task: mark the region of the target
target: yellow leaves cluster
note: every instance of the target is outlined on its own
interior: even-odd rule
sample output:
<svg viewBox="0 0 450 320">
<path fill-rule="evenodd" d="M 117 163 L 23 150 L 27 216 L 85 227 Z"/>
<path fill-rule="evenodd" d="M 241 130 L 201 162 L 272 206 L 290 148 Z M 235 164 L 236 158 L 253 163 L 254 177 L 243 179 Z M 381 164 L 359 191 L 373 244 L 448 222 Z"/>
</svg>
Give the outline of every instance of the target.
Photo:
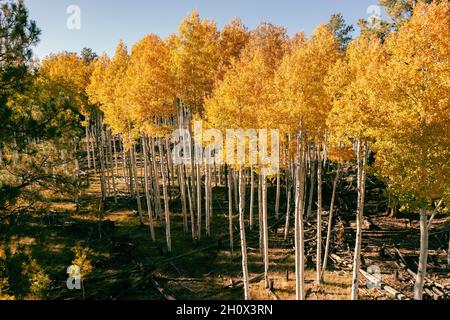
<svg viewBox="0 0 450 320">
<path fill-rule="evenodd" d="M 312 139 L 320 139 L 324 136 L 326 119 L 331 106 L 331 100 L 325 91 L 325 78 L 328 71 L 334 64 L 339 57 L 339 46 L 331 30 L 326 25 L 321 25 L 315 32 L 312 38 L 307 41 L 300 35 L 295 41 L 289 53 L 285 56 L 275 77 L 275 92 L 277 92 L 276 106 L 278 117 L 278 122 L 283 126 L 285 131 L 292 133 L 296 133 L 302 130 Z"/>
<path fill-rule="evenodd" d="M 129 133 L 132 127 L 130 114 L 128 108 L 128 102 L 125 96 L 126 89 L 122 85 L 124 81 L 130 58 L 126 47 L 121 40 L 116 49 L 115 56 L 110 60 L 105 56 L 101 56 L 95 63 L 93 72 L 90 83 L 87 90 L 91 103 L 97 103 L 104 114 L 104 120 L 111 128 L 114 133 Z"/>
<path fill-rule="evenodd" d="M 89 79 L 91 70 L 89 67 L 77 54 L 73 53 L 65 52 L 51 55 L 42 61 L 42 64 L 39 70 L 38 84 L 45 86 L 48 89 L 44 91 L 52 96 L 64 96 L 78 106 L 83 114 L 87 114 L 87 98 L 85 92 Z"/>
<path fill-rule="evenodd" d="M 412 19 L 402 24 L 398 32 L 387 38 L 386 47 L 390 57 L 389 62 L 379 71 L 380 79 L 378 87 L 378 102 L 383 109 L 382 121 L 375 130 L 376 138 L 377 164 L 382 174 L 388 178 L 391 185 L 401 192 L 408 192 L 418 199 L 424 199 L 428 202 L 442 198 L 448 199 L 450 195 L 450 165 L 448 161 L 450 154 L 450 4 L 446 2 L 416 5 Z"/>
<path fill-rule="evenodd" d="M 377 92 L 373 89 L 378 81 L 378 73 L 380 69 L 387 60 L 387 56 L 381 43 L 377 38 L 370 39 L 364 36 L 361 36 L 348 46 L 345 56 L 334 65 L 325 80 L 327 93 L 333 98 L 333 107 L 327 119 L 327 125 L 331 134 L 331 141 L 348 143 L 352 141 L 361 140 L 371 140 L 372 136 L 371 129 L 376 126 L 378 115 L 378 106 L 374 103 L 370 102 L 377 98 Z"/>
<path fill-rule="evenodd" d="M 262 50 L 257 50 L 248 55 L 246 55 L 239 60 L 234 61 L 222 82 L 217 86 L 213 93 L 212 97 L 205 102 L 205 118 L 213 127 L 221 129 L 235 129 L 259 128 L 261 120 L 261 113 L 267 103 L 268 92 L 270 87 L 270 70 L 265 63 L 264 56 Z"/>
<path fill-rule="evenodd" d="M 172 49 L 174 73 L 177 79 L 176 88 L 177 96 L 182 100 L 184 104 L 195 112 L 201 111 L 203 104 L 205 98 L 211 94 L 214 85 L 214 81 L 220 61 L 220 57 L 218 48 L 219 38 L 215 21 L 201 20 L 198 12 L 194 11 L 185 19 L 181 23 L 176 37 L 171 37 L 170 45 Z"/>
<path fill-rule="evenodd" d="M 140 133 L 156 136 L 160 134 L 161 123 L 161 119 L 173 116 L 177 113 L 174 104 L 175 96 L 174 85 L 175 81 L 172 73 L 169 46 L 161 39 L 157 35 L 149 34 L 133 47 L 132 53 L 123 86 L 129 107 L 129 113 L 135 125 Z"/>
</svg>

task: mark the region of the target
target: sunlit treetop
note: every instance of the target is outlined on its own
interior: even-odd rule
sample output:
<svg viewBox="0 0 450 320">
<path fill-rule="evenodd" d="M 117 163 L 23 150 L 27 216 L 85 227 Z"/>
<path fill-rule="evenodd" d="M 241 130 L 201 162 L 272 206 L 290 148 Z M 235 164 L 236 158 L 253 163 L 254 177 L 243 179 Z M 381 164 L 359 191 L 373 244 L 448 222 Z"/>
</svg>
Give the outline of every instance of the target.
<svg viewBox="0 0 450 320">
<path fill-rule="evenodd" d="M 114 57 L 110 60 L 106 57 L 102 56 L 96 63 L 93 72 L 90 83 L 87 90 L 92 103 L 98 103 L 100 108 L 104 114 L 104 120 L 116 134 L 125 133 L 129 134 L 133 127 L 132 119 L 129 111 L 124 91 L 123 84 L 130 58 L 126 47 L 121 40 L 117 47 Z"/>
<path fill-rule="evenodd" d="M 266 65 L 270 68 L 275 71 L 279 65 L 283 57 L 288 49 L 288 38 L 286 29 L 283 27 L 274 25 L 270 23 L 266 22 L 262 22 L 255 30 L 251 31 L 251 35 L 250 42 L 247 47 L 247 50 L 255 50 L 255 48 L 259 48 L 262 50 Z"/>
<path fill-rule="evenodd" d="M 162 121 L 177 114 L 174 105 L 175 96 L 174 85 L 174 78 L 172 74 L 170 53 L 168 45 L 156 35 L 150 34 L 134 45 L 123 85 L 126 90 L 125 94 L 130 115 L 138 130 L 142 133 L 155 136 L 161 134 L 169 128 L 163 129 L 165 126 Z"/>
<path fill-rule="evenodd" d="M 325 92 L 324 80 L 328 71 L 340 56 L 337 40 L 329 27 L 322 25 L 316 29 L 311 39 L 305 42 L 302 40 L 285 56 L 275 77 L 275 90 L 277 97 L 275 101 L 275 110 L 271 113 L 278 115 L 280 124 L 286 132 L 296 133 L 301 131 L 311 139 L 322 139 L 325 132 L 327 115 L 331 108 L 331 100 Z"/>
<path fill-rule="evenodd" d="M 172 50 L 174 69 L 177 81 L 176 86 L 177 97 L 181 99 L 186 107 L 188 107 L 196 113 L 202 110 L 204 99 L 210 95 L 212 91 L 220 60 L 219 49 L 218 51 L 219 37 L 215 21 L 201 20 L 199 12 L 193 11 L 189 16 L 182 21 L 179 27 L 177 36 L 170 39 L 170 46 Z"/>
<path fill-rule="evenodd" d="M 327 120 L 327 129 L 330 135 L 330 140 L 336 143 L 343 143 L 347 145 L 353 141 L 360 140 L 373 140 L 373 134 L 371 130 L 378 121 L 378 109 L 369 102 L 376 99 L 376 90 L 373 90 L 374 85 L 377 81 L 379 69 L 386 63 L 387 56 L 383 47 L 378 38 L 374 38 L 370 39 L 364 36 L 360 36 L 349 45 L 345 53 L 345 57 L 339 60 L 332 68 L 329 74 L 325 80 L 326 86 L 326 91 L 332 99 L 332 108 Z"/>
<path fill-rule="evenodd" d="M 91 69 L 89 67 L 83 60 L 74 53 L 62 52 L 64 53 L 55 54 L 51 55 L 42 61 L 41 67 L 39 69 L 39 74 L 38 81 L 51 87 L 51 91 L 47 91 L 47 92 L 57 96 L 62 96 L 71 101 L 74 105 L 78 107 L 80 112 L 88 116 L 88 102 L 86 94 L 86 88 L 88 84 Z"/>
<path fill-rule="evenodd" d="M 233 59 L 238 59 L 242 51 L 247 45 L 250 39 L 250 34 L 245 26 L 242 21 L 238 18 L 234 18 L 231 22 L 221 29 L 219 37 L 219 45 L 220 63 L 218 71 L 217 80 L 223 79 L 224 74 L 230 66 Z"/>
</svg>

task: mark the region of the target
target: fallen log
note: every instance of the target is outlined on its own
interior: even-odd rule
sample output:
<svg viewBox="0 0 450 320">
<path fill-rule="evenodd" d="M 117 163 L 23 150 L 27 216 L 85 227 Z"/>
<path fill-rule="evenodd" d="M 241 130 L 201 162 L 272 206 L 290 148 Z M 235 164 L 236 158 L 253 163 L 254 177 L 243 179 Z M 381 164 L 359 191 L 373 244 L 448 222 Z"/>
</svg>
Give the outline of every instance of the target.
<svg viewBox="0 0 450 320">
<path fill-rule="evenodd" d="M 160 285 L 156 280 L 150 277 L 150 281 L 153 285 L 160 293 L 163 297 L 167 300 L 173 301 L 176 300 L 172 295 L 168 293 L 166 289 L 165 289 L 161 286 Z"/>
<path fill-rule="evenodd" d="M 361 269 L 358 271 L 369 281 L 373 283 L 378 283 L 380 284 L 380 288 L 379 290 L 383 291 L 390 295 L 392 297 L 399 300 L 409 300 L 409 298 L 400 292 L 384 283 L 380 282 L 380 279 L 379 279 L 372 275 Z M 352 264 L 346 261 L 340 257 L 335 254 L 331 254 L 330 256 L 335 260 L 344 265 L 348 267 L 352 268 Z"/>
</svg>

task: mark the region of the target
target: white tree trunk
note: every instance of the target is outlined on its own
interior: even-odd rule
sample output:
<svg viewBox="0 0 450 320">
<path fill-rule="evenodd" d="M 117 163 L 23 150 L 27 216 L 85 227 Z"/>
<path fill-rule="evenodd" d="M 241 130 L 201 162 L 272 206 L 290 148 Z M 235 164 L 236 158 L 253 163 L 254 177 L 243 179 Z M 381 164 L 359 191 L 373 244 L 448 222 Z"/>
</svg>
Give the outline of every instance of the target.
<svg viewBox="0 0 450 320">
<path fill-rule="evenodd" d="M 205 163 L 205 213 L 206 232 L 206 236 L 209 237 L 210 235 L 210 216 L 211 218 L 210 211 L 210 196 L 209 187 L 210 187 L 209 164 Z"/>
<path fill-rule="evenodd" d="M 305 165 L 306 153 L 302 145 L 303 150 L 299 152 L 299 162 L 297 166 L 296 173 L 297 178 L 296 181 L 296 197 L 295 204 L 296 202 L 295 215 L 295 261 L 296 283 L 296 300 L 305 300 L 304 271 L 305 260 L 304 249 L 304 221 L 303 221 L 305 206 L 304 200 L 305 196 L 305 172 L 306 168 Z M 300 137 L 298 145 L 300 146 Z"/>
<path fill-rule="evenodd" d="M 230 168 L 228 168 L 228 202 L 229 212 L 228 216 L 229 224 L 229 236 L 230 250 L 232 256 L 234 253 L 234 249 L 233 228 L 233 209 L 232 188 L 232 176 Z"/>
<path fill-rule="evenodd" d="M 178 167 L 178 173 L 180 192 L 182 209 L 183 221 L 183 230 L 185 234 L 188 233 L 189 228 L 188 225 L 187 210 L 186 191 L 186 187 L 184 170 L 184 166 L 185 165 L 181 164 Z"/>
<path fill-rule="evenodd" d="M 142 210 L 141 199 L 138 181 L 136 159 L 134 146 L 132 146 L 130 150 L 130 151 L 132 166 L 134 186 L 135 191 L 139 217 L 141 225 L 145 224 L 144 223 L 143 221 Z"/>
<path fill-rule="evenodd" d="M 250 195 L 250 202 L 249 215 L 249 219 L 250 229 L 252 232 L 254 224 L 253 218 L 254 194 L 254 174 L 252 166 L 250 169 L 251 180 Z"/>
<path fill-rule="evenodd" d="M 317 236 L 316 240 L 317 244 L 316 249 L 316 281 L 319 286 L 321 283 L 321 273 L 322 265 L 321 261 L 322 257 L 322 153 L 318 145 L 317 164 L 317 193 L 318 191 L 317 200 L 318 198 L 317 205 Z"/>
<path fill-rule="evenodd" d="M 290 221 L 290 209 L 291 193 L 290 178 L 290 174 L 289 170 L 290 169 L 286 170 L 286 198 L 287 196 L 286 202 L 287 200 L 286 207 L 285 227 L 284 230 L 284 238 L 285 242 L 288 238 Z"/>
<path fill-rule="evenodd" d="M 113 156 L 111 143 L 112 141 L 112 136 L 110 132 L 108 132 L 107 136 L 106 134 L 107 139 L 108 157 L 108 161 L 107 161 L 109 166 L 112 180 L 113 191 L 114 201 L 117 205 L 117 190 L 115 173 L 113 167 Z"/>
<path fill-rule="evenodd" d="M 309 164 L 310 162 L 310 179 L 309 196 L 308 207 L 306 216 L 309 220 L 312 214 L 313 200 L 314 193 L 315 179 L 316 172 L 315 168 L 316 164 L 315 158 L 313 152 L 313 156 L 310 159 Z"/>
<path fill-rule="evenodd" d="M 263 175 L 261 175 L 262 181 L 262 190 L 263 212 L 263 227 L 262 225 L 263 231 L 263 248 L 264 270 L 264 276 L 265 288 L 269 288 L 269 280 L 268 276 L 269 264 L 269 251 L 268 228 L 268 223 L 267 200 L 267 178 Z"/>
<path fill-rule="evenodd" d="M 324 254 L 322 270 L 321 275 L 321 279 L 323 279 L 323 276 L 326 270 L 327 266 L 329 251 L 331 237 L 332 225 L 334 209 L 335 198 L 337 186 L 339 180 L 340 172 L 340 165 L 338 165 L 335 178 L 333 183 L 333 187 L 331 200 L 330 209 L 328 220 L 327 235 Z"/>
<path fill-rule="evenodd" d="M 428 224 L 426 210 L 422 209 L 420 211 L 420 251 L 418 269 L 414 289 L 414 296 L 415 300 L 423 300 L 423 291 L 424 283 L 427 271 L 428 246 Z"/>
<path fill-rule="evenodd" d="M 263 232 L 263 214 L 262 195 L 262 181 L 261 174 L 259 174 L 258 177 L 258 212 L 259 232 L 259 241 L 260 253 L 263 254 L 263 250 L 264 246 L 263 241 L 264 241 Z"/>
<path fill-rule="evenodd" d="M 167 182 L 168 178 L 166 178 L 164 167 L 164 151 L 162 148 L 161 140 L 159 138 L 158 140 L 158 144 L 160 155 L 160 163 L 162 178 L 163 193 L 164 201 L 165 223 L 167 248 L 169 253 L 172 251 L 171 235 L 170 216 L 169 202 L 168 197 Z"/>
<path fill-rule="evenodd" d="M 146 199 L 147 207 L 147 211 L 149 219 L 149 225 L 151 236 L 152 241 L 155 241 L 155 235 L 153 223 L 153 218 L 152 205 L 150 196 L 149 179 L 149 166 L 147 144 L 146 138 L 142 138 L 143 151 L 144 155 L 144 180 Z"/>
<path fill-rule="evenodd" d="M 246 233 L 245 231 L 244 210 L 243 194 L 244 190 L 243 171 L 241 167 L 239 170 L 239 189 L 240 193 L 239 198 L 239 214 L 240 228 L 241 242 L 242 264 L 243 274 L 244 292 L 244 296 L 245 300 L 250 300 L 249 283 L 248 265 L 247 262 L 248 259 L 247 254 Z"/>
<path fill-rule="evenodd" d="M 279 218 L 280 199 L 281 184 L 280 177 L 280 170 L 277 171 L 276 180 L 276 192 L 275 211 L 275 217 L 277 221 Z"/>
<path fill-rule="evenodd" d="M 154 189 L 153 187 L 154 192 L 155 212 L 160 221 L 161 219 L 161 213 L 162 211 L 161 206 L 160 191 L 159 180 L 159 176 L 157 164 L 157 159 L 155 147 L 155 143 L 153 138 L 150 138 L 151 149 L 152 157 L 152 162 L 153 174 L 154 180 L 153 178 Z"/>
<path fill-rule="evenodd" d="M 364 210 L 365 192 L 365 182 L 366 178 L 365 169 L 367 154 L 367 148 L 364 144 L 363 146 L 361 141 L 358 141 L 357 146 L 357 162 L 358 172 L 357 176 L 358 190 L 358 198 L 356 222 L 356 235 L 354 255 L 353 264 L 352 287 L 351 298 L 353 300 L 358 300 L 359 286 L 359 279 L 361 260 L 362 227 L 363 221 Z"/>
<path fill-rule="evenodd" d="M 89 120 L 88 123 L 85 128 L 86 142 L 86 150 L 87 154 L 88 168 L 89 170 L 91 167 L 91 161 L 90 144 L 89 127 Z M 0 153 L 1 155 L 1 151 Z"/>
<path fill-rule="evenodd" d="M 186 187 L 188 195 L 189 210 L 191 222 L 191 230 L 192 240 L 196 241 L 195 240 L 196 238 L 195 221 L 195 212 L 193 196 L 191 194 L 191 189 L 189 183 L 189 177 L 188 177 L 186 172 L 185 171 L 186 181 Z M 184 165 L 184 169 L 186 168 Z"/>
<path fill-rule="evenodd" d="M 197 234 L 198 240 L 201 240 L 202 216 L 202 193 L 201 186 L 202 188 L 201 171 L 200 164 L 196 164 L 196 169 L 197 189 Z"/>
</svg>

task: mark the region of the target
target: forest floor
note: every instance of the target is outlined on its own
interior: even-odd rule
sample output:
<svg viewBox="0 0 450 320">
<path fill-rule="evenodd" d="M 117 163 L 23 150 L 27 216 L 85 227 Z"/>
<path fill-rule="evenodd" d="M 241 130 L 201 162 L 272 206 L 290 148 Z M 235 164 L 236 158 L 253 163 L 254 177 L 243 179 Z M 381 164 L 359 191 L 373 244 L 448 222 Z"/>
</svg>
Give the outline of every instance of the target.
<svg viewBox="0 0 450 320">
<path fill-rule="evenodd" d="M 52 209 L 43 214 L 20 216 L 14 224 L 0 226 L 0 256 L 8 260 L 11 289 L 21 298 L 29 298 L 20 267 L 32 256 L 51 278 L 51 284 L 44 297 L 50 299 L 185 299 L 239 300 L 243 298 L 241 275 L 242 271 L 238 227 L 238 215 L 234 216 L 234 256 L 229 251 L 226 189 L 219 187 L 213 189 L 214 211 L 211 228 L 212 236 L 193 243 L 190 233 L 185 234 L 183 230 L 181 208 L 176 200 L 170 202 L 173 251 L 169 254 L 166 249 L 164 227 L 158 220 L 155 225 L 157 242 L 152 242 L 148 225 L 140 225 L 135 201 L 125 196 L 119 197 L 116 205 L 112 199 L 108 199 L 103 216 L 98 215 L 99 193 L 98 181 L 94 181 L 81 200 L 81 208 L 78 212 L 72 199 L 53 199 Z M 419 241 L 418 217 L 406 214 L 400 218 L 391 218 L 384 214 L 370 216 L 370 228 L 364 231 L 363 242 L 363 268 L 376 265 L 381 273 L 381 281 L 412 298 L 412 281 L 404 271 L 399 269 L 395 256 L 397 247 L 412 270 L 416 270 Z M 273 216 L 273 209 L 269 205 L 270 219 L 270 275 L 272 290 L 266 290 L 261 275 L 264 269 L 262 257 L 259 251 L 259 233 L 257 224 L 253 231 L 247 229 L 249 269 L 251 281 L 251 295 L 253 299 L 295 299 L 295 282 L 293 244 L 292 236 L 286 242 L 281 231 L 284 221 L 284 216 L 277 222 Z M 334 299 L 349 299 L 351 290 L 351 271 L 340 267 L 331 260 L 322 286 L 315 285 L 314 263 L 309 260 L 306 272 L 306 298 L 312 300 Z M 445 243 L 447 235 L 436 231 L 450 229 L 448 218 L 438 216 L 434 222 L 430 237 L 429 278 L 443 286 L 450 286 L 450 269 L 446 263 Z M 74 247 L 82 247 L 92 267 L 92 272 L 83 279 L 83 290 L 70 290 L 66 288 L 67 269 L 75 258 Z M 368 289 L 366 279 L 360 277 L 361 299 L 391 299 L 380 289 Z M 334 252 L 350 259 L 353 242 L 353 229 L 351 224 L 346 227 L 344 246 Z M 269 203 L 273 202 L 269 190 Z M 315 225 L 314 221 L 309 221 L 310 226 Z"/>
</svg>

